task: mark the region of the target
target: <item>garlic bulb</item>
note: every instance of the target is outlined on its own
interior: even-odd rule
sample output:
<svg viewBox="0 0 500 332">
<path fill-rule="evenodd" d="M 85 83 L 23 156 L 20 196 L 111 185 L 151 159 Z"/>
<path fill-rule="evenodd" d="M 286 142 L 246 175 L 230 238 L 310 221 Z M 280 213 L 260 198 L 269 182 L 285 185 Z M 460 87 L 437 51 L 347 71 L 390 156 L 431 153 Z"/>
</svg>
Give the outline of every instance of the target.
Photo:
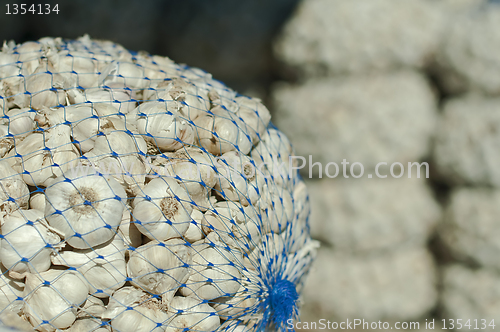
<svg viewBox="0 0 500 332">
<path fill-rule="evenodd" d="M 290 165 L 292 160 L 290 157 L 294 156 L 292 147 L 287 137 L 279 131 L 275 129 L 268 129 L 262 136 L 261 140 L 251 152 L 251 157 L 254 159 L 258 169 L 262 170 L 266 176 L 272 180 L 277 186 L 285 186 L 290 187 L 290 184 L 292 184 L 296 174 L 290 174 Z M 297 166 L 295 160 L 293 160 L 292 166 Z"/>
<path fill-rule="evenodd" d="M 63 251 L 51 258 L 54 265 L 62 265 L 74 268 L 82 274 L 89 284 L 90 293 L 96 297 L 101 298 L 105 298 L 124 285 L 127 277 L 125 258 L 125 246 L 123 240 L 116 236 L 113 241 L 90 249 L 77 249 L 70 251 Z"/>
<path fill-rule="evenodd" d="M 180 289 L 181 295 L 210 300 L 223 296 L 230 296 L 237 292 L 240 286 L 239 278 L 241 278 L 241 274 L 236 265 L 241 265 L 243 260 L 241 254 L 235 250 L 230 251 L 227 247 L 216 239 L 214 242 L 209 233 L 206 238 L 192 245 L 194 251 L 189 278 L 186 282 L 186 286 Z"/>
<path fill-rule="evenodd" d="M 27 134 L 33 131 L 36 127 L 34 119 L 35 119 L 35 111 L 28 108 L 23 108 L 21 109 L 11 109 L 6 113 L 7 119 L 3 120 L 3 123 L 8 126 L 8 132 L 13 135 L 18 135 Z"/>
<path fill-rule="evenodd" d="M 8 276 L 6 271 L 2 267 L 0 275 L 0 312 L 12 312 L 17 313 L 21 311 L 23 304 L 22 298 L 24 286 L 24 282 L 19 281 L 12 278 Z"/>
<path fill-rule="evenodd" d="M 139 247 L 131 252 L 127 267 L 128 276 L 132 278 L 131 283 L 136 286 L 141 288 L 148 292 L 161 296 L 164 303 L 168 303 L 172 298 L 178 289 L 180 285 L 187 281 L 189 276 L 193 253 L 191 247 L 187 245 L 185 241 L 180 239 L 172 239 L 164 242 L 152 241 Z"/>
<path fill-rule="evenodd" d="M 200 210 L 194 209 L 193 210 L 191 214 L 191 219 L 192 219 L 187 230 L 184 235 L 184 239 L 191 243 L 193 243 L 202 239 L 203 239 L 204 235 L 202 228 L 202 221 L 204 218 L 204 214 Z"/>
<path fill-rule="evenodd" d="M 110 299 L 107 309 L 102 315 L 102 319 L 107 319 L 111 320 L 111 324 L 113 331 L 128 332 L 162 332 L 166 330 L 163 325 L 171 317 L 167 312 L 167 306 L 159 299 L 137 288 L 129 286 L 130 287 L 124 287 L 116 291 Z M 130 311 L 128 308 L 132 308 Z"/>
<path fill-rule="evenodd" d="M 172 299 L 167 312 L 173 316 L 167 323 L 165 332 L 201 331 L 215 331 L 220 325 L 220 319 L 216 311 L 209 305 L 197 299 L 177 296 Z"/>
<path fill-rule="evenodd" d="M 235 99 L 237 95 L 235 91 L 228 89 L 227 91 L 223 88 L 216 89 L 215 87 L 206 85 L 211 89 L 208 93 L 209 99 L 211 103 L 212 108 L 218 106 L 228 110 L 234 113 L 236 113 L 239 107 Z"/>
<path fill-rule="evenodd" d="M 53 270 L 49 270 L 45 272 L 34 274 L 27 273 L 24 292 L 25 300 L 23 311 L 28 318 L 30 322 L 38 331 L 49 332 L 70 327 L 76 319 L 77 309 L 80 305 L 84 303 L 88 295 L 88 284 L 82 276 L 78 272 L 69 270 L 65 271 Z"/>
<path fill-rule="evenodd" d="M 145 76 L 151 80 L 163 80 L 172 77 L 176 77 L 180 66 L 170 59 L 171 58 L 160 56 L 154 55 L 150 55 L 144 52 L 139 52 L 136 56 L 136 63 L 144 68 L 144 72 Z"/>
<path fill-rule="evenodd" d="M 144 88 L 148 85 L 148 81 L 145 77 L 145 73 L 143 68 L 131 62 L 124 60 L 126 61 L 114 61 L 110 63 L 107 67 L 102 70 L 100 77 L 101 85 L 112 87 L 123 88 L 134 88 L 132 89 Z"/>
<path fill-rule="evenodd" d="M 257 322 L 253 321 L 244 321 L 236 319 L 232 319 L 226 321 L 222 324 L 220 329 L 221 331 L 230 332 L 250 332 L 255 331 L 255 328 L 257 324 Z"/>
<path fill-rule="evenodd" d="M 44 192 L 40 191 L 36 191 L 31 194 L 29 201 L 29 208 L 39 210 L 43 212 L 45 211 L 45 206 L 46 200 Z"/>
<path fill-rule="evenodd" d="M 198 209 L 205 211 L 210 207 L 210 195 L 209 191 L 215 186 L 217 179 L 214 168 L 215 160 L 212 156 L 194 147 L 187 147 L 171 153 L 164 153 L 164 157 L 159 157 L 154 160 L 152 167 L 152 174 L 158 176 L 166 176 L 174 178 L 179 181 L 179 184 L 186 190 Z"/>
<path fill-rule="evenodd" d="M 33 332 L 33 327 L 28 321 L 24 319 L 16 313 L 9 310 L 5 310 L 0 313 L 0 322 L 4 325 L 1 325 L 3 329 L 5 325 L 5 327 L 9 328 L 5 330 L 10 330 L 18 332 L 22 331 L 25 332 Z"/>
<path fill-rule="evenodd" d="M 149 238 L 161 241 L 170 239 L 176 237 L 182 237 L 188 228 L 191 220 L 190 215 L 193 207 L 189 204 L 190 198 L 186 192 L 175 180 L 170 178 L 159 177 L 150 181 L 144 188 L 141 196 L 136 197 L 133 202 L 133 216 L 136 226 L 140 232 Z"/>
<path fill-rule="evenodd" d="M 39 125 L 45 125 L 54 126 L 63 119 L 70 124 L 72 141 L 82 152 L 86 152 L 90 150 L 94 147 L 95 141 L 99 133 L 108 133 L 113 130 L 121 129 L 125 129 L 124 116 L 121 120 L 119 116 L 108 116 L 102 117 L 97 110 L 102 110 L 107 106 L 112 108 L 116 114 L 116 109 L 111 106 L 103 104 L 99 106 L 90 106 L 86 104 L 80 104 L 63 107 L 65 108 L 43 109 L 38 112 L 36 119 Z"/>
<path fill-rule="evenodd" d="M 136 101 L 131 98 L 130 91 L 126 89 L 112 88 L 105 88 L 93 87 L 91 88 L 86 88 L 83 92 L 77 89 L 72 89 L 67 91 L 68 98 L 71 104 L 76 104 L 87 103 L 112 105 L 116 110 L 118 112 L 122 114 L 126 114 L 135 109 L 137 105 Z"/>
<path fill-rule="evenodd" d="M 19 63 L 17 63 L 16 55 L 8 53 L 3 51 L 4 52 L 0 52 L 0 81 L 1 79 L 0 89 L 5 90 L 2 94 L 3 97 L 9 97 L 15 95 L 19 92 L 20 86 L 20 82 L 24 79 L 20 76 L 21 72 L 21 67 Z M 6 98 L 0 100 L 0 104 L 2 104 L 4 112 L 7 110 L 7 102 Z M 4 43 L 4 51 L 7 45 Z"/>
<path fill-rule="evenodd" d="M 238 201 L 245 206 L 255 203 L 260 196 L 264 182 L 264 175 L 257 168 L 251 158 L 235 151 L 230 151 L 225 153 L 218 159 L 217 166 L 217 170 L 220 175 L 215 187 L 217 193 L 227 200 Z"/>
<path fill-rule="evenodd" d="M 263 193 L 256 205 L 260 208 L 262 216 L 265 218 L 265 222 L 263 226 L 263 233 L 268 233 L 270 232 L 279 233 L 283 232 L 288 225 L 294 220 L 294 208 L 292 196 L 288 190 L 284 188 L 270 187 L 266 184 L 263 188 Z"/>
<path fill-rule="evenodd" d="M 162 81 L 151 89 L 144 90 L 144 100 L 155 100 L 176 101 L 180 102 L 179 112 L 188 119 L 193 120 L 210 109 L 210 104 L 207 93 L 199 89 L 193 84 L 181 78 L 174 78 L 174 79 Z"/>
<path fill-rule="evenodd" d="M 54 179 L 73 166 L 74 161 L 79 157 L 78 151 L 71 141 L 70 135 L 71 127 L 62 123 L 64 119 L 60 118 L 52 122 L 57 123 L 61 123 L 42 132 L 36 132 L 32 133 L 22 140 L 15 138 L 15 147 L 7 154 L 7 159 L 14 170 L 21 174 L 23 179 L 28 185 L 35 186 L 48 186 Z M 54 113 L 54 117 L 59 116 Z"/>
<path fill-rule="evenodd" d="M 3 158 L 12 148 L 14 144 L 14 140 L 12 136 L 9 134 L 7 125 L 0 124 L 0 158 Z"/>
<path fill-rule="evenodd" d="M 42 50 L 43 44 L 39 42 L 26 42 L 19 45 L 15 45 L 11 50 L 16 57 L 18 62 L 22 63 L 21 67 L 23 76 L 25 76 L 33 74 L 39 66 L 42 54 Z"/>
<path fill-rule="evenodd" d="M 27 272 L 34 273 L 47 271 L 51 264 L 50 258 L 56 249 L 52 247 L 60 242 L 60 238 L 54 231 L 49 228 L 44 219 L 44 212 L 39 210 L 17 210 L 4 219 L 1 227 L 3 236 L 0 241 L 0 260 L 5 268 L 12 272 L 23 273 Z"/>
<path fill-rule="evenodd" d="M 233 295 L 229 297 L 222 297 L 212 300 L 212 306 L 221 318 L 227 320 L 236 317 L 240 319 L 244 318 L 246 315 L 250 316 L 251 311 L 255 308 L 259 294 L 258 288 L 250 286 L 252 284 L 242 284 L 237 292 Z"/>
<path fill-rule="evenodd" d="M 284 240 L 279 234 L 274 233 L 270 233 L 264 235 L 261 239 L 261 241 L 255 249 L 248 254 L 251 264 L 246 266 L 250 270 L 262 272 L 262 276 L 266 276 L 266 272 L 273 269 L 281 266 L 285 257 L 286 257 L 287 252 Z"/>
<path fill-rule="evenodd" d="M 251 98 L 244 96 L 234 98 L 239 107 L 238 108 L 237 114 L 243 121 L 246 125 L 250 134 L 253 143 L 258 143 L 266 130 L 270 121 L 271 117 L 269 111 L 262 103 L 260 99 L 255 98 Z"/>
<path fill-rule="evenodd" d="M 176 101 L 167 101 L 163 102 L 151 101 L 139 105 L 129 116 L 130 120 L 136 123 L 138 132 L 148 141 L 154 144 L 162 151 L 174 151 L 186 144 L 192 144 L 195 137 L 193 127 L 184 116 L 180 113 L 181 103 Z"/>
<path fill-rule="evenodd" d="M 74 176 L 70 175 L 57 178 L 45 191 L 46 201 L 45 217 L 49 224 L 63 233 L 68 244 L 75 248 L 86 249 L 105 243 L 113 238 L 121 221 L 126 197 L 125 191 L 113 177 L 106 178 L 100 175 Z"/>
<path fill-rule="evenodd" d="M 77 314 L 78 319 L 79 318 L 92 317 L 100 318 L 105 311 L 106 311 L 106 307 L 101 299 L 91 295 L 89 295 L 86 300 L 84 304 L 80 307 L 80 309 Z"/>
<path fill-rule="evenodd" d="M 130 246 L 136 248 L 142 244 L 142 234 L 137 228 L 135 224 L 132 220 L 131 208 L 127 206 L 123 211 L 122 219 L 118 228 L 118 236 L 124 241 L 125 245 Z"/>
<path fill-rule="evenodd" d="M 34 73 L 27 78 L 25 82 L 19 82 L 26 90 L 27 94 L 19 94 L 14 97 L 14 103 L 20 108 L 25 108 L 27 107 L 38 110 L 44 107 L 53 107 L 66 104 L 66 96 L 63 89 L 65 86 L 65 80 L 61 75 L 52 73 L 55 71 L 53 67 L 44 60 L 37 68 Z"/>
<path fill-rule="evenodd" d="M 46 55 L 54 70 L 54 72 L 64 77 L 67 82 L 75 82 L 70 86 L 77 87 L 89 88 L 97 84 L 97 61 L 89 58 L 85 52 L 78 52 L 66 50 L 63 50 Z"/>
<path fill-rule="evenodd" d="M 0 160 L 0 174 L 2 174 L 2 179 L 0 179 L 0 211 L 4 211 L 8 213 L 12 212 L 20 208 L 26 209 L 28 207 L 29 193 L 28 187 L 21 177 L 9 164 L 7 160 Z"/>
<path fill-rule="evenodd" d="M 252 147 L 252 143 L 251 138 L 245 128 L 238 116 L 224 108 L 217 106 L 211 109 L 209 113 L 201 115 L 194 120 L 196 127 L 197 137 L 200 145 L 209 152 L 215 155 L 220 155 L 229 151 L 239 151 L 244 154 L 248 154 Z"/>
<path fill-rule="evenodd" d="M 107 332 L 111 331 L 111 326 L 107 323 L 103 322 L 101 319 L 102 314 L 106 311 L 106 307 L 102 300 L 93 296 L 89 296 L 83 305 L 77 313 L 77 317 L 74 323 L 65 331 L 72 332 L 87 332 L 91 331 L 96 332 Z"/>
<path fill-rule="evenodd" d="M 262 219 L 262 214 L 259 218 L 255 207 L 251 205 L 241 208 L 237 203 L 229 201 L 222 201 L 214 204 L 213 208 L 205 213 L 202 223 L 203 232 L 217 238 L 222 242 L 227 244 L 231 247 L 246 252 L 252 250 L 260 241 L 261 234 L 263 231 L 263 225 L 258 221 Z"/>
<path fill-rule="evenodd" d="M 64 331 L 69 332 L 90 332 L 88 331 L 97 332 L 111 332 L 111 327 L 107 325 L 103 325 L 103 322 L 99 319 L 92 317 L 85 317 L 83 318 L 77 318 L 74 322 L 69 328 Z"/>
<path fill-rule="evenodd" d="M 144 186 L 146 174 L 146 167 L 141 156 L 137 153 L 145 151 L 146 145 L 141 136 L 133 136 L 123 131 L 113 131 L 96 138 L 92 150 L 83 155 L 90 164 L 102 174 L 110 175 L 116 179 L 132 196 L 140 195 Z"/>
</svg>

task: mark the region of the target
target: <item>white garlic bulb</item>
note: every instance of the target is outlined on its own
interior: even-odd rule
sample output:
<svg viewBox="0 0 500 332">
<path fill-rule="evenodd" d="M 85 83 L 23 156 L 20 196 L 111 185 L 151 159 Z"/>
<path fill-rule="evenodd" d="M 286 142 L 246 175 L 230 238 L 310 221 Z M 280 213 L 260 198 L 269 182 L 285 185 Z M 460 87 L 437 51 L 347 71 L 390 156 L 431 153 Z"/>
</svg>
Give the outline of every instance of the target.
<svg viewBox="0 0 500 332">
<path fill-rule="evenodd" d="M 90 249 L 77 249 L 70 251 L 63 251 L 51 258 L 54 265 L 62 265 L 74 268 L 82 274 L 89 284 L 91 294 L 96 297 L 101 298 L 105 298 L 124 285 L 127 277 L 125 258 L 125 246 L 123 240 L 116 236 L 113 241 Z"/>
<path fill-rule="evenodd" d="M 122 219 L 118 228 L 118 236 L 124 241 L 125 245 L 130 246 L 135 248 L 139 247 L 142 243 L 142 234 L 137 228 L 135 224 L 132 220 L 131 208 L 127 206 L 123 211 Z"/>
<path fill-rule="evenodd" d="M 262 188 L 265 182 L 264 174 L 260 172 L 251 158 L 236 151 L 230 151 L 223 154 L 218 160 L 217 165 L 217 169 L 220 176 L 215 186 L 217 193 L 227 200 L 238 201 L 245 206 L 255 203 L 261 194 Z"/>
<path fill-rule="evenodd" d="M 71 87 L 78 87 L 89 88 L 97 84 L 97 61 L 89 57 L 87 53 L 83 52 L 65 50 L 57 51 L 46 55 L 54 70 L 54 72 L 64 77 L 66 81 L 72 82 Z"/>
<path fill-rule="evenodd" d="M 252 250 L 260 241 L 261 234 L 263 231 L 263 226 L 261 222 L 262 214 L 259 219 L 256 208 L 251 205 L 241 208 L 238 203 L 230 201 L 221 201 L 214 204 L 213 208 L 205 213 L 202 220 L 203 232 L 217 238 L 222 242 L 226 243 L 231 247 L 246 252 Z"/>
<path fill-rule="evenodd" d="M 0 75 L 1 83 L 0 88 L 5 92 L 1 95 L 5 97 L 16 95 L 18 92 L 19 94 L 20 83 L 24 78 L 20 76 L 21 72 L 21 66 L 17 62 L 17 56 L 6 52 L 5 51 L 7 45 L 4 42 L 3 52 L 0 52 Z M 7 109 L 7 104 L 6 99 L 0 100 L 0 104 L 2 104 L 5 112 Z"/>
<path fill-rule="evenodd" d="M 256 206 L 260 208 L 261 214 L 265 221 L 263 225 L 263 233 L 268 233 L 270 232 L 279 233 L 283 232 L 294 219 L 294 208 L 292 196 L 287 189 L 274 186 L 269 187 L 266 183 L 263 188 L 262 193 L 263 193 L 256 204 Z"/>
<path fill-rule="evenodd" d="M 92 317 L 84 317 L 82 318 L 77 318 L 74 322 L 69 328 L 64 331 L 69 332 L 90 332 L 88 331 L 97 332 L 111 332 L 111 327 L 107 325 L 103 325 L 103 322 L 99 319 Z"/>
<path fill-rule="evenodd" d="M 102 319 L 109 319 L 112 327 L 113 331 L 128 332 L 161 332 L 165 331 L 164 325 L 171 316 L 167 313 L 167 305 L 163 304 L 160 298 L 154 297 L 140 289 L 131 286 L 124 287 L 116 291 L 110 299 L 107 309 L 102 315 Z M 133 308 L 130 310 L 127 308 Z"/>
<path fill-rule="evenodd" d="M 8 132 L 13 135 L 20 135 L 27 134 L 31 132 L 35 129 L 36 125 L 34 120 L 35 118 L 35 111 L 29 108 L 24 108 L 20 109 L 11 109 L 6 113 L 7 119 L 2 119 L 3 124 L 8 125 Z"/>
<path fill-rule="evenodd" d="M 178 289 L 180 285 L 187 281 L 189 276 L 193 253 L 191 248 L 184 240 L 178 239 L 172 239 L 164 242 L 152 241 L 137 248 L 130 253 L 130 257 L 127 266 L 127 272 L 132 284 L 145 290 L 153 294 L 161 295 L 163 302 L 168 303 L 172 298 Z"/>
<path fill-rule="evenodd" d="M 68 98 L 71 104 L 76 104 L 87 103 L 112 105 L 116 110 L 118 112 L 122 114 L 126 114 L 135 109 L 137 105 L 136 101 L 131 98 L 130 91 L 126 89 L 114 88 L 107 88 L 93 87 L 91 88 L 87 88 L 83 91 L 76 89 L 72 89 L 67 91 Z"/>
<path fill-rule="evenodd" d="M 167 323 L 165 332 L 201 331 L 215 331 L 220 325 L 220 319 L 216 311 L 209 305 L 197 299 L 177 296 L 172 299 L 172 300 L 168 308 L 168 313 L 173 316 Z"/>
<path fill-rule="evenodd" d="M 55 252 L 53 245 L 60 243 L 60 238 L 53 230 L 49 228 L 44 219 L 44 212 L 39 210 L 17 210 L 3 219 L 2 227 L 2 233 L 3 237 L 0 241 L 0 260 L 5 268 L 12 272 L 23 273 L 27 272 L 34 273 L 47 271 L 51 264 L 50 256 Z"/>
<path fill-rule="evenodd" d="M 65 86 L 65 79 L 60 75 L 54 73 L 54 68 L 45 61 L 42 61 L 33 74 L 26 78 L 26 82 L 21 81 L 22 89 L 30 93 L 23 94 L 19 94 L 14 97 L 14 103 L 20 108 L 26 108 L 26 107 L 38 110 L 44 107 L 53 107 L 66 104 L 66 96 L 63 89 Z"/>
<path fill-rule="evenodd" d="M 14 170 L 21 174 L 23 179 L 28 185 L 35 186 L 48 186 L 54 179 L 73 166 L 74 161 L 78 159 L 79 155 L 78 151 L 71 141 L 70 134 L 71 130 L 70 126 L 62 124 L 63 118 L 57 120 L 53 120 L 53 123 L 60 123 L 44 131 L 32 133 L 23 139 L 15 139 L 15 146 L 7 155 L 8 160 Z M 54 117 L 60 116 L 54 113 Z"/>
<path fill-rule="evenodd" d="M 213 103 L 219 100 L 222 104 L 227 101 L 234 101 L 237 95 L 236 91 L 228 87 L 220 81 L 214 79 L 210 73 L 202 72 L 204 73 L 196 73 L 192 76 L 193 70 L 197 70 L 194 68 L 188 68 L 192 70 L 186 72 L 186 77 L 190 76 L 190 80 L 201 90 L 205 91 L 209 94 L 209 98 L 213 104 L 218 105 L 218 103 Z"/>
<path fill-rule="evenodd" d="M 174 151 L 186 144 L 192 144 L 195 137 L 193 127 L 188 121 L 180 112 L 181 102 L 173 101 L 167 101 L 163 102 L 153 101 L 145 102 L 138 106 L 128 117 L 129 121 L 135 122 L 139 133 L 144 136 L 145 140 L 149 141 L 155 145 L 162 151 Z"/>
<path fill-rule="evenodd" d="M 199 116 L 194 122 L 196 125 L 196 136 L 201 146 L 214 155 L 220 155 L 229 151 L 239 151 L 244 154 L 248 154 L 252 147 L 252 141 L 242 122 L 236 114 L 220 106 L 216 106 L 210 110 L 210 114 L 207 113 Z"/>
<path fill-rule="evenodd" d="M 68 175 L 58 178 L 45 190 L 46 202 L 45 217 L 49 224 L 63 233 L 68 244 L 75 248 L 86 249 L 105 243 L 113 238 L 120 223 L 125 206 L 126 192 L 114 178 L 97 175 L 77 176 Z"/>
<path fill-rule="evenodd" d="M 237 319 L 233 319 L 225 321 L 222 325 L 220 329 L 221 331 L 230 332 L 248 332 L 255 331 L 255 327 L 258 323 L 253 320 L 245 321 Z"/>
<path fill-rule="evenodd" d="M 28 187 L 21 177 L 9 164 L 7 160 L 3 159 L 0 162 L 0 174 L 2 174 L 2 179 L 0 179 L 0 210 L 9 213 L 21 208 L 25 209 L 28 207 L 29 193 Z"/>
<path fill-rule="evenodd" d="M 149 80 L 145 79 L 145 75 L 144 68 L 139 66 L 127 59 L 123 59 L 123 60 L 111 62 L 108 66 L 103 69 L 100 76 L 100 85 L 119 88 L 127 88 L 140 89 L 145 88 L 148 84 Z"/>
<path fill-rule="evenodd" d="M 88 284 L 79 272 L 68 270 L 64 271 L 54 270 L 49 270 L 45 272 L 34 274 L 27 273 L 24 293 L 25 299 L 23 311 L 31 323 L 38 331 L 49 332 L 70 327 L 76 319 L 77 309 L 80 305 L 84 303 L 88 295 Z"/>
<path fill-rule="evenodd" d="M 168 176 L 176 179 L 179 183 L 188 193 L 192 201 L 196 203 L 196 207 L 205 212 L 210 206 L 210 192 L 217 182 L 217 177 L 214 168 L 216 163 L 215 158 L 197 148 L 191 147 L 187 147 L 171 153 L 164 153 L 164 157 L 159 157 L 154 160 L 151 173 L 155 176 Z"/>
<path fill-rule="evenodd" d="M 21 67 L 23 76 L 32 75 L 39 66 L 42 54 L 42 50 L 43 44 L 39 42 L 25 42 L 25 43 L 17 45 L 9 51 L 13 51 L 16 56 L 16 60 L 22 63 Z"/>
<path fill-rule="evenodd" d="M 250 270 L 255 271 L 262 271 L 262 275 L 265 276 L 267 271 L 271 271 L 276 268 L 281 266 L 287 254 L 286 246 L 283 237 L 275 233 L 269 233 L 262 236 L 261 241 L 252 252 L 248 254 L 250 265 L 245 266 Z"/>
<path fill-rule="evenodd" d="M 2 267 L 0 275 L 0 312 L 6 312 L 10 311 L 16 313 L 16 314 L 21 311 L 23 305 L 22 296 L 23 296 L 24 282 L 19 281 L 12 278 L 8 276 L 6 271 Z"/>
<path fill-rule="evenodd" d="M 33 332 L 33 326 L 26 320 L 22 317 L 16 313 L 9 310 L 5 310 L 0 313 L 0 322 L 3 324 L 2 329 L 4 326 L 10 329 L 6 329 L 18 332 L 24 331 L 22 332 Z"/>
<path fill-rule="evenodd" d="M 193 120 L 210 109 L 210 104 L 207 92 L 204 91 L 198 88 L 193 84 L 181 78 L 172 78 L 174 79 L 162 81 L 151 89 L 144 90 L 144 100 L 155 100 L 176 101 L 181 102 L 180 105 L 179 112 L 188 119 Z"/>
<path fill-rule="evenodd" d="M 91 165 L 93 169 L 97 169 L 100 173 L 114 177 L 132 196 L 140 195 L 144 186 L 146 174 L 146 167 L 143 161 L 143 157 L 137 153 L 144 152 L 146 148 L 146 144 L 142 137 L 130 135 L 123 131 L 113 131 L 95 138 L 94 146 L 91 151 L 87 152 L 84 156 Z"/>
<path fill-rule="evenodd" d="M 206 238 L 192 245 L 194 252 L 190 270 L 190 275 L 185 287 L 180 288 L 181 295 L 210 300 L 223 296 L 230 296 L 239 290 L 241 274 L 236 265 L 242 265 L 243 260 L 242 254 L 235 250 L 228 250 L 227 246 L 220 242 L 209 234 Z"/>
<path fill-rule="evenodd" d="M 193 243 L 202 239 L 203 239 L 204 235 L 202 228 L 202 221 L 204 218 L 204 214 L 200 210 L 194 209 L 193 210 L 191 214 L 191 219 L 192 219 L 187 230 L 184 235 L 184 239 L 191 243 Z"/>
<path fill-rule="evenodd" d="M 0 158 L 3 158 L 12 148 L 14 144 L 14 140 L 12 136 L 11 137 L 8 131 L 8 126 L 3 124 L 0 124 Z"/>
<path fill-rule="evenodd" d="M 233 317 L 237 317 L 240 319 L 244 318 L 245 315 L 250 315 L 251 311 L 255 306 L 257 302 L 257 298 L 259 295 L 259 290 L 255 286 L 253 287 L 249 284 L 246 283 L 241 285 L 238 291 L 233 295 L 229 297 L 221 297 L 213 300 L 211 304 L 218 314 L 222 319 L 230 319 Z"/>
<path fill-rule="evenodd" d="M 108 116 L 100 118 L 94 107 L 86 104 L 79 104 L 63 107 L 65 108 L 43 109 L 38 112 L 36 119 L 39 125 L 47 125 L 52 126 L 57 125 L 57 121 L 62 121 L 59 119 L 64 119 L 71 127 L 71 135 L 73 143 L 84 153 L 92 149 L 99 132 L 106 132 L 111 129 L 115 129 L 114 126 L 119 118 Z M 116 113 L 116 109 L 111 106 L 110 106 Z M 125 127 L 124 123 L 121 127 Z"/>
<path fill-rule="evenodd" d="M 145 52 L 139 52 L 136 56 L 136 63 L 144 68 L 144 72 L 145 76 L 151 80 L 164 80 L 164 79 L 177 76 L 176 74 L 179 70 L 180 66 L 173 61 L 167 57 L 146 54 Z"/>
<path fill-rule="evenodd" d="M 83 305 L 81 306 L 79 311 L 77 315 L 78 318 L 91 317 L 93 317 L 100 318 L 106 309 L 106 307 L 101 299 L 91 295 L 90 294 L 87 298 L 87 299 Z"/>
<path fill-rule="evenodd" d="M 186 192 L 174 179 L 162 177 L 159 177 L 152 180 L 146 185 L 142 191 L 142 195 L 135 198 L 133 202 L 133 216 L 136 226 L 140 232 L 149 238 L 161 241 L 177 237 L 182 237 L 188 228 L 191 220 L 190 215 L 192 208 L 189 196 Z"/>
<path fill-rule="evenodd" d="M 294 155 L 292 147 L 287 137 L 279 131 L 275 129 L 269 129 L 262 135 L 261 140 L 251 152 L 251 156 L 254 160 L 259 170 L 260 170 L 278 186 L 287 186 L 289 189 L 296 175 L 297 174 L 290 174 L 290 164 L 296 167 L 297 165 L 297 161 L 290 158 Z"/>
<path fill-rule="evenodd" d="M 81 307 L 77 313 L 77 317 L 74 323 L 65 331 L 72 332 L 107 332 L 111 331 L 111 327 L 109 323 L 101 321 L 102 314 L 106 311 L 106 307 L 101 299 L 97 298 L 93 296 L 89 296 L 85 302 Z"/>
<path fill-rule="evenodd" d="M 244 96 L 240 96 L 235 98 L 235 100 L 238 105 L 238 109 L 237 114 L 243 121 L 247 127 L 251 137 L 253 143 L 257 143 L 259 141 L 266 130 L 269 124 L 271 117 L 269 110 L 263 105 L 260 99 L 256 98 L 251 98 Z"/>
<path fill-rule="evenodd" d="M 29 201 L 29 208 L 39 210 L 43 212 L 45 211 L 45 206 L 46 200 L 44 192 L 40 191 L 36 191 L 31 194 Z"/>
</svg>

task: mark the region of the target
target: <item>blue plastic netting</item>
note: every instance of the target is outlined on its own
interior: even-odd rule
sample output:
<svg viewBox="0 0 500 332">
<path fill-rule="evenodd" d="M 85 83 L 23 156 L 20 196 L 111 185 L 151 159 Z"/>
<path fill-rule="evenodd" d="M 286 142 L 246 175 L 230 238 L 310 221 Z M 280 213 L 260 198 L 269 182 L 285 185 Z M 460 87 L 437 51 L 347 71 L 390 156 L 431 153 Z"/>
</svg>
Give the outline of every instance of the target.
<svg viewBox="0 0 500 332">
<path fill-rule="evenodd" d="M 306 188 L 293 165 L 293 151 L 288 139 L 270 124 L 270 114 L 260 100 L 239 95 L 201 70 L 177 64 L 165 57 L 129 52 L 121 46 L 107 41 L 97 41 L 85 36 L 74 41 L 50 38 L 22 44 L 4 43 L 0 58 L 0 174 L 1 215 L 0 256 L 2 271 L 0 287 L 0 320 L 9 325 L 41 331 L 67 330 L 72 331 L 257 331 L 285 329 L 286 320 L 297 318 L 299 294 L 318 245 L 309 237 L 309 203 Z"/>
</svg>

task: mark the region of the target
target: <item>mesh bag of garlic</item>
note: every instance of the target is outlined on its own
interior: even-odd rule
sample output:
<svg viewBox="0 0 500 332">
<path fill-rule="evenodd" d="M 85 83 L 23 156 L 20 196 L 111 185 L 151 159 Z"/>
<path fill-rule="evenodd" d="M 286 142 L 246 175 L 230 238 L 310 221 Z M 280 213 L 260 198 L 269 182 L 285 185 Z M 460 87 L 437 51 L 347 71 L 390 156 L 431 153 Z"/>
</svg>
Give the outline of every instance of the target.
<svg viewBox="0 0 500 332">
<path fill-rule="evenodd" d="M 284 330 L 288 319 L 297 319 L 300 290 L 316 253 L 317 243 L 310 238 L 308 222 L 309 204 L 306 188 L 290 161 L 293 153 L 289 140 L 270 124 L 270 114 L 260 100 L 239 95 L 204 71 L 175 63 L 168 58 L 133 52 L 111 42 L 93 40 L 85 36 L 73 41 L 51 38 L 20 44 L 4 43 L 0 57 L 0 157 L 1 213 L 0 258 L 2 271 L 0 289 L 0 320 L 7 324 L 42 331 L 255 331 Z"/>
</svg>

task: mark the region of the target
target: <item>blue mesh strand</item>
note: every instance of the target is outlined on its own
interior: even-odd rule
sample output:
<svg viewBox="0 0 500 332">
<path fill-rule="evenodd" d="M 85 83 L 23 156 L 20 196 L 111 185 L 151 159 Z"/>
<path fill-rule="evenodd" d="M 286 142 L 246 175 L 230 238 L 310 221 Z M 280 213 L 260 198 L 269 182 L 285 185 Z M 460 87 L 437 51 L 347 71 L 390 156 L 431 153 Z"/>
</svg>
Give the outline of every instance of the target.
<svg viewBox="0 0 500 332">
<path fill-rule="evenodd" d="M 238 94 L 203 70 L 175 63 L 168 58 L 130 51 L 112 42 L 93 40 L 85 36 L 75 40 L 47 38 L 22 44 L 6 43 L 0 53 L 0 210 L 3 222 L 0 238 L 0 319 L 9 312 L 12 323 L 18 319 L 39 331 L 74 328 L 122 331 L 250 331 L 285 330 L 288 319 L 298 319 L 300 293 L 318 245 L 309 237 L 309 200 L 304 182 L 289 160 L 294 154 L 288 138 L 271 123 L 269 112 L 259 100 Z"/>
</svg>

